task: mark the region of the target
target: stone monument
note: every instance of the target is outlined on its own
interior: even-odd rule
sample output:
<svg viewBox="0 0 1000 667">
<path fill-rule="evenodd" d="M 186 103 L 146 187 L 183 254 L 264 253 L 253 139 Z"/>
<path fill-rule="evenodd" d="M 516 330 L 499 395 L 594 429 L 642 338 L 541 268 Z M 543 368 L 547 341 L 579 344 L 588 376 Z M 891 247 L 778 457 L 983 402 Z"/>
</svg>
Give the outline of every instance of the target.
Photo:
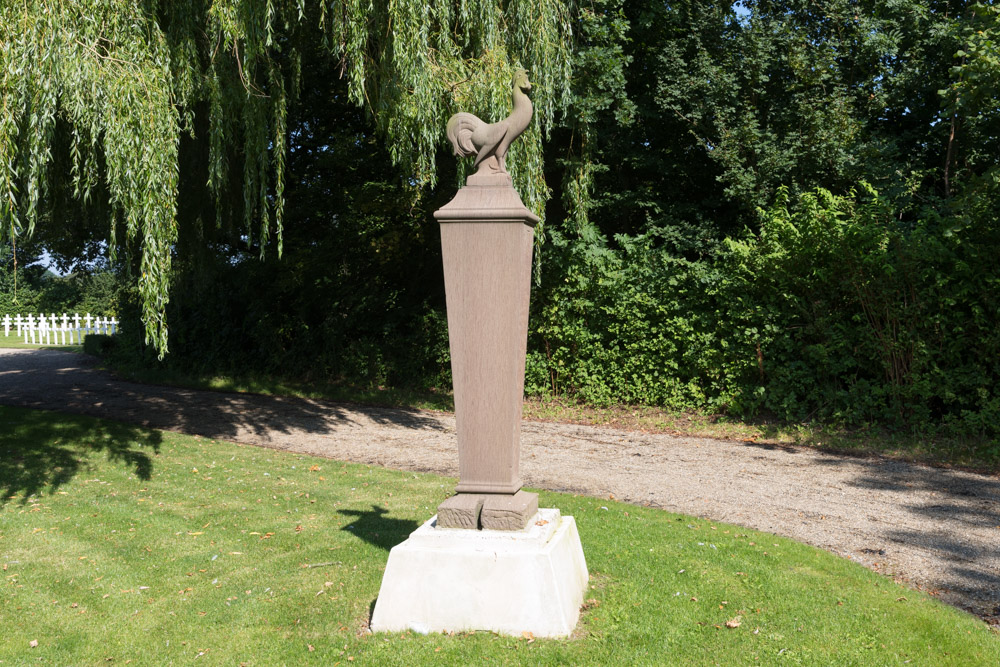
<svg viewBox="0 0 1000 667">
<path fill-rule="evenodd" d="M 373 631 L 428 631 L 490 630 L 517 635 L 527 631 L 537 636 L 566 636 L 575 628 L 588 578 L 583 552 L 573 517 L 562 517 L 557 509 L 538 509 L 537 495 L 522 490 L 519 474 L 520 434 L 534 229 L 539 219 L 524 206 L 505 167 L 506 150 L 531 122 L 530 84 L 526 70 L 518 70 L 513 76 L 513 111 L 503 122 L 488 124 L 469 113 L 457 113 L 448 121 L 447 134 L 458 156 L 475 156 L 475 170 L 453 200 L 433 214 L 440 223 L 458 441 L 460 479 L 455 494 L 439 506 L 437 513 L 406 540 L 392 549 L 372 619 Z"/>
</svg>

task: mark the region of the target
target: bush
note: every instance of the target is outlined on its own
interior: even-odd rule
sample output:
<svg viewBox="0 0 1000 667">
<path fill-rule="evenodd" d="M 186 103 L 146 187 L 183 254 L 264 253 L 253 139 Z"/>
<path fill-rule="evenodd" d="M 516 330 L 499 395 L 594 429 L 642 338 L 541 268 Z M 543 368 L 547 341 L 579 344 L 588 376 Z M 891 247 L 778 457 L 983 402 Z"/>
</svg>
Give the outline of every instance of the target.
<svg viewBox="0 0 1000 667">
<path fill-rule="evenodd" d="M 115 351 L 117 344 L 116 337 L 110 335 L 100 334 L 87 334 L 83 340 L 83 349 L 84 353 L 100 358 L 103 358 L 111 354 Z"/>
<path fill-rule="evenodd" d="M 546 283 L 535 293 L 526 380 L 528 393 L 570 395 L 589 403 L 642 403 L 751 417 L 762 412 L 789 421 L 820 419 L 847 424 L 877 423 L 904 428 L 946 428 L 968 434 L 1000 434 L 1000 280 L 992 266 L 1000 251 L 1000 229 L 991 215 L 974 216 L 955 207 L 945 216 L 927 208 L 907 219 L 868 185 L 841 197 L 820 188 L 792 200 L 783 189 L 772 207 L 760 212 L 760 231 L 726 241 L 715 256 L 695 262 L 675 255 L 647 236 L 619 237 L 615 248 L 554 235 L 545 259 Z"/>
</svg>

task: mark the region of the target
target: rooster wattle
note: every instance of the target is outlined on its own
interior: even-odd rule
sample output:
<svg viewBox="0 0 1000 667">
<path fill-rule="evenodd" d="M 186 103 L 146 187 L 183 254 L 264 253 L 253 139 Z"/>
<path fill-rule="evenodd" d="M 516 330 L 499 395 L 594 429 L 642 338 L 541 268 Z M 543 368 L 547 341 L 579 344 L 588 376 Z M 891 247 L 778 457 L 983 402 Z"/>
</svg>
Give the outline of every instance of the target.
<svg viewBox="0 0 1000 667">
<path fill-rule="evenodd" d="M 447 125 L 447 135 L 453 146 L 456 155 L 464 157 L 476 155 L 473 166 L 478 172 L 488 168 L 492 171 L 506 173 L 505 164 L 505 157 L 510 144 L 528 127 L 532 114 L 532 104 L 526 93 L 531 87 L 527 70 L 519 69 L 513 75 L 513 111 L 505 120 L 492 124 L 486 123 L 471 113 L 461 112 L 457 113 L 450 118 Z"/>
</svg>

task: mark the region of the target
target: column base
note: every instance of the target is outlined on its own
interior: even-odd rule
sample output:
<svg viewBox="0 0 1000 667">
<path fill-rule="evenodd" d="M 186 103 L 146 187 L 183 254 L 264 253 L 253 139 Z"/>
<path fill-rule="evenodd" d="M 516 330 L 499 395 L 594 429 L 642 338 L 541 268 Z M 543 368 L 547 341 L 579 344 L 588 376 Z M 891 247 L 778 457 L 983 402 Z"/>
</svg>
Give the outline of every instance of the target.
<svg viewBox="0 0 1000 667">
<path fill-rule="evenodd" d="M 517 636 L 529 632 L 538 637 L 562 637 L 571 634 L 576 625 L 589 577 L 574 517 L 561 517 L 557 509 L 541 509 L 522 531 L 472 530 L 438 528 L 436 515 L 391 550 L 371 623 L 372 631 L 379 632 L 415 631 L 419 633 L 482 630 Z"/>
<path fill-rule="evenodd" d="M 538 511 L 538 498 L 537 494 L 520 490 L 513 494 L 479 494 L 459 493 L 447 499 L 439 505 L 436 526 L 440 528 L 483 529 L 509 531 L 519 531 L 525 528 Z"/>
</svg>

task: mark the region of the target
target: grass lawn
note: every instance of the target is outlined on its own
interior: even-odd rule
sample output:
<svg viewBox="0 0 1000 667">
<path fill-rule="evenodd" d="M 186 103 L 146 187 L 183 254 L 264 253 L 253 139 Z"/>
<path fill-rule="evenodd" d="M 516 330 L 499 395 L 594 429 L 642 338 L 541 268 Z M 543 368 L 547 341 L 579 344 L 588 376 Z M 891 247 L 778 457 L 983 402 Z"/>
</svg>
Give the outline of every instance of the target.
<svg viewBox="0 0 1000 667">
<path fill-rule="evenodd" d="M 541 492 L 541 503 L 576 517 L 592 578 L 577 636 L 563 641 L 499 636 L 490 633 L 369 635 L 364 631 L 390 549 L 434 513 L 435 506 L 453 491 L 455 480 L 427 474 L 404 473 L 156 431 L 94 419 L 0 406 L 0 664 L 74 664 L 304 664 L 345 665 L 499 664 L 640 665 L 717 664 L 1000 665 L 1000 635 L 979 620 L 831 554 L 768 534 L 605 500 Z"/>
<path fill-rule="evenodd" d="M 23 336 L 16 335 L 16 329 L 12 326 L 10 335 L 4 337 L 2 326 L 0 326 L 0 348 L 47 349 L 56 349 L 70 351 L 82 351 L 82 345 L 67 345 L 63 346 L 53 345 L 37 345 L 25 344 Z"/>
</svg>

